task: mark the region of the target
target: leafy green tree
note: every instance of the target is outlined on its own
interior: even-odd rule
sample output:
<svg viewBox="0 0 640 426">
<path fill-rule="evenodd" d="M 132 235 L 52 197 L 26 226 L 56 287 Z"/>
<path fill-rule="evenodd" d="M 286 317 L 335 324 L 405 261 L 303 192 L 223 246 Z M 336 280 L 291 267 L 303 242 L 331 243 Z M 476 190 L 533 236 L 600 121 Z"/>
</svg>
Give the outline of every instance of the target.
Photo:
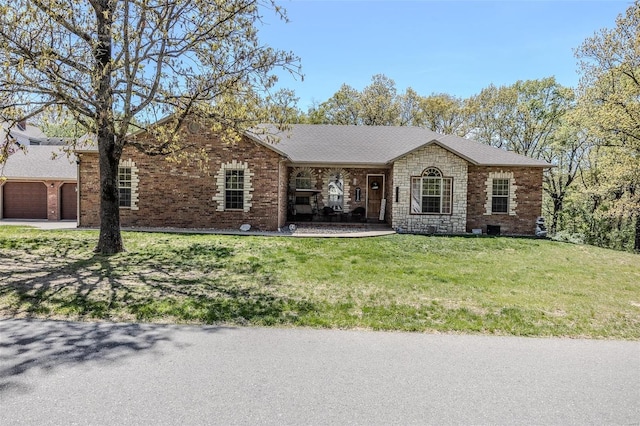
<svg viewBox="0 0 640 426">
<path fill-rule="evenodd" d="M 261 115 L 266 117 L 265 122 L 281 126 L 285 126 L 292 124 L 303 123 L 305 120 L 304 115 L 297 106 L 299 99 L 293 90 L 287 89 L 280 89 L 274 93 L 259 97 L 262 104 L 261 108 L 263 111 Z"/>
<path fill-rule="evenodd" d="M 397 120 L 397 125 L 402 126 L 421 126 L 424 120 L 421 105 L 422 97 L 413 89 L 410 86 L 405 92 L 397 97 L 397 106 L 399 115 Z"/>
<path fill-rule="evenodd" d="M 359 125 L 396 125 L 400 120 L 400 107 L 394 81 L 381 74 L 373 76 L 371 84 L 360 91 L 346 84 L 342 85 L 338 91 L 328 100 L 310 108 L 308 113 L 309 121 L 314 124 Z"/>
<path fill-rule="evenodd" d="M 382 74 L 377 74 L 372 77 L 372 81 L 370 85 L 364 88 L 360 95 L 359 99 L 361 107 L 361 114 L 362 124 L 366 125 L 389 126 L 397 124 L 400 114 L 400 110 L 397 98 L 397 92 L 394 81 Z"/>
<path fill-rule="evenodd" d="M 572 191 L 576 191 L 576 181 L 588 163 L 588 158 L 592 148 L 596 143 L 592 135 L 583 129 L 575 109 L 568 112 L 562 120 L 561 125 L 554 133 L 547 147 L 542 152 L 541 158 L 555 166 L 546 171 L 543 176 L 543 189 L 548 199 L 547 216 L 551 216 L 550 231 L 554 234 L 560 230 L 564 229 L 563 219 L 567 216 L 563 213 L 565 209 L 565 201 Z"/>
<path fill-rule="evenodd" d="M 510 86 L 496 87 L 492 85 L 467 101 L 470 115 L 471 135 L 478 141 L 534 158 L 541 158 L 544 151 L 548 146 L 565 113 L 573 107 L 574 97 L 572 90 L 560 85 L 552 77 L 538 80 L 519 81 Z"/>
<path fill-rule="evenodd" d="M 446 134 L 453 134 L 465 137 L 468 132 L 468 115 L 464 100 L 447 94 L 433 94 L 421 99 L 420 106 L 422 120 L 419 125 L 439 133 Z"/>
<path fill-rule="evenodd" d="M 640 2 L 636 1 L 625 12 L 616 19 L 616 27 L 612 29 L 604 29 L 584 41 L 576 53 L 579 59 L 582 73 L 580 106 L 584 123 L 599 140 L 600 167 L 598 180 L 594 182 L 598 187 L 597 191 L 606 202 L 606 210 L 611 220 L 625 220 L 633 223 L 635 236 L 633 247 L 636 251 L 640 251 L 640 51 L 639 47 L 640 33 Z"/>
<path fill-rule="evenodd" d="M 0 105 L 3 114 L 30 117 L 50 108 L 64 108 L 82 127 L 97 136 L 100 170 L 100 234 L 96 252 L 108 254 L 124 250 L 121 236 L 117 181 L 117 168 L 123 149 L 128 142 L 126 135 L 137 117 L 141 123 L 172 116 L 157 136 L 159 143 L 154 147 L 147 146 L 152 153 L 169 156 L 181 151 L 180 141 L 173 137 L 188 115 L 206 117 L 216 124 L 214 129 L 232 137 L 262 118 L 237 101 L 246 94 L 259 93 L 273 86 L 277 79 L 271 70 L 283 68 L 295 73 L 299 72 L 298 59 L 291 53 L 275 50 L 259 42 L 257 27 L 264 9 L 270 9 L 285 20 L 285 12 L 271 0 L 68 0 L 5 0 L 0 6 L 0 96 L 7 93 L 21 94 L 17 101 Z"/>
<path fill-rule="evenodd" d="M 309 112 L 309 117 L 313 124 L 327 124 L 350 125 L 356 125 L 361 124 L 360 94 L 356 89 L 344 83 L 337 92 L 330 98 L 316 107 L 313 107 Z"/>
</svg>

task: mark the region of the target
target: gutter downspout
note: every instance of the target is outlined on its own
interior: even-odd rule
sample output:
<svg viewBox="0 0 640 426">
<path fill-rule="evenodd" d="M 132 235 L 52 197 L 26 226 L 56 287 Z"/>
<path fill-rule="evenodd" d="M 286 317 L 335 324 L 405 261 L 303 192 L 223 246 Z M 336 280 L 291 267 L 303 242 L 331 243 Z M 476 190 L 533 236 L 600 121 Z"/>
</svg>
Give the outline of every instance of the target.
<svg viewBox="0 0 640 426">
<path fill-rule="evenodd" d="M 80 167 L 81 159 L 80 155 L 76 153 L 76 190 L 76 195 L 77 203 L 76 208 L 77 212 L 76 213 L 76 227 L 80 227 L 80 210 L 81 212 L 80 205 L 80 183 L 81 185 L 80 176 Z"/>
<path fill-rule="evenodd" d="M 278 220 L 277 229 L 279 233 L 286 222 L 286 215 L 283 221 L 282 208 L 282 191 L 287 189 L 286 185 L 283 186 L 282 177 L 282 170 L 283 164 L 287 158 L 281 157 L 278 163 Z M 286 213 L 286 205 L 285 207 L 285 215 Z"/>
</svg>

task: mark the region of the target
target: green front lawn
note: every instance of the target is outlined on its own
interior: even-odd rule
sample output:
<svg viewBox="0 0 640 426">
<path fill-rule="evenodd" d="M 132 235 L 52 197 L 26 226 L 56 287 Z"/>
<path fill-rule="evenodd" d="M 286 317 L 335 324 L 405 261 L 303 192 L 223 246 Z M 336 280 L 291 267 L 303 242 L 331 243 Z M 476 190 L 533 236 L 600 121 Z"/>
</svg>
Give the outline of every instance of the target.
<svg viewBox="0 0 640 426">
<path fill-rule="evenodd" d="M 96 231 L 48 231 L 0 225 L 0 317 L 64 318 L 68 319 L 254 325 L 299 326 L 516 335 L 640 339 L 640 255 L 542 240 L 502 238 L 456 238 L 401 235 L 360 239 L 333 239 L 133 233 L 123 233 L 128 252 L 109 257 L 92 254 L 98 236 Z"/>
</svg>

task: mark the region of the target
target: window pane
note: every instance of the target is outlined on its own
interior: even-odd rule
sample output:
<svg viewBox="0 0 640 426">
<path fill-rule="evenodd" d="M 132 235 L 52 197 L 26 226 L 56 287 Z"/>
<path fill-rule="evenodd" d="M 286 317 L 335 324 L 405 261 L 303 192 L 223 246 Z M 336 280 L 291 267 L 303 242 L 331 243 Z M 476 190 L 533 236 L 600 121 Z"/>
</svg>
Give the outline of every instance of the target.
<svg viewBox="0 0 640 426">
<path fill-rule="evenodd" d="M 494 179 L 493 182 L 493 195 L 496 196 L 508 196 L 509 194 L 509 180 L 507 179 Z"/>
<path fill-rule="evenodd" d="M 131 188 L 119 188 L 119 206 L 122 207 L 130 207 L 131 205 Z"/>
<path fill-rule="evenodd" d="M 226 193 L 225 204 L 225 208 L 230 209 L 243 209 L 243 191 L 231 190 L 227 190 Z"/>
<path fill-rule="evenodd" d="M 439 196 L 441 193 L 441 178 L 423 178 L 423 196 Z"/>
<path fill-rule="evenodd" d="M 237 189 L 244 189 L 244 170 L 226 170 L 226 189 L 232 190 Z"/>
<path fill-rule="evenodd" d="M 295 185 L 297 189 L 311 189 L 311 177 L 308 173 L 302 172 L 296 176 L 295 181 Z"/>
<path fill-rule="evenodd" d="M 118 180 L 119 202 L 119 207 L 131 207 L 131 189 L 132 185 L 131 178 L 131 168 L 127 167 L 118 167 Z"/>
<path fill-rule="evenodd" d="M 440 197 L 425 196 L 422 200 L 422 213 L 440 213 L 440 204 L 441 200 Z"/>
<path fill-rule="evenodd" d="M 422 213 L 421 202 L 421 192 L 422 192 L 421 188 L 422 178 L 412 178 L 411 195 L 411 213 Z"/>
<path fill-rule="evenodd" d="M 492 199 L 492 213 L 508 213 L 509 186 L 509 179 L 494 179 L 492 187 L 493 194 Z"/>
<path fill-rule="evenodd" d="M 508 211 L 508 198 L 506 197 L 493 197 L 492 202 L 492 213 L 507 213 Z"/>
<path fill-rule="evenodd" d="M 442 176 L 439 170 L 435 168 L 428 168 L 423 172 L 423 176 L 434 177 L 440 177 Z"/>
<path fill-rule="evenodd" d="M 442 202 L 442 214 L 451 214 L 452 192 L 452 178 L 447 178 L 443 179 Z"/>
<path fill-rule="evenodd" d="M 225 209 L 243 209 L 244 193 L 244 170 L 225 170 Z"/>
</svg>

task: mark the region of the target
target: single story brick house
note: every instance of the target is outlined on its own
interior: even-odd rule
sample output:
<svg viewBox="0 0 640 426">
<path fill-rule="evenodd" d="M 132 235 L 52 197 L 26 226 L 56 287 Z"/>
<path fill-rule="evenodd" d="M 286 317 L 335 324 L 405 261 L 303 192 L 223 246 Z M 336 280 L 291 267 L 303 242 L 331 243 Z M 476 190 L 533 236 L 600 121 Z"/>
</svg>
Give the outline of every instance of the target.
<svg viewBox="0 0 640 426">
<path fill-rule="evenodd" d="M 536 218 L 541 215 L 542 195 L 542 173 L 550 164 L 455 136 L 446 136 L 421 128 L 411 127 L 316 125 L 293 125 L 290 130 L 279 132 L 272 128 L 270 132 L 280 139 L 271 144 L 263 133 L 247 131 L 238 143 L 226 144 L 203 126 L 187 125 L 179 136 L 185 141 L 208 152 L 208 170 L 186 162 L 169 162 L 160 157 L 147 156 L 129 145 L 124 149 L 119 171 L 119 178 L 122 227 L 174 227 L 220 229 L 237 229 L 246 223 L 256 230 L 279 230 L 288 223 L 309 220 L 341 222 L 346 221 L 362 221 L 384 223 L 404 232 L 453 234 L 474 232 L 514 235 L 534 235 Z M 95 227 L 99 225 L 99 178 L 97 150 L 93 147 L 77 150 L 79 162 L 79 227 Z M 146 138 L 145 133 L 133 137 Z"/>
</svg>

